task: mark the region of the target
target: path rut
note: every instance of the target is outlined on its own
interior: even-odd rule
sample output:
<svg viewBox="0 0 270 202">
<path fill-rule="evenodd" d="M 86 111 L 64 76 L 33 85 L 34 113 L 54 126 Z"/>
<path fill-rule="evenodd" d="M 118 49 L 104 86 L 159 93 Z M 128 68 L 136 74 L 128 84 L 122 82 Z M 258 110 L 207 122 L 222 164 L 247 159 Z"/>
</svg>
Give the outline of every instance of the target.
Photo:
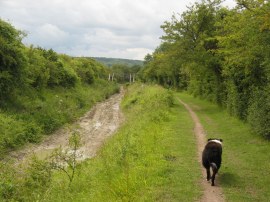
<svg viewBox="0 0 270 202">
<path fill-rule="evenodd" d="M 222 189 L 219 185 L 218 179 L 216 179 L 216 181 L 215 186 L 211 186 L 211 185 L 206 179 L 206 172 L 202 165 L 201 171 L 203 178 L 201 181 L 201 185 L 203 189 L 203 195 L 201 199 L 200 198 L 200 202 L 225 202 L 225 200 Z M 202 152 L 204 148 L 206 141 L 205 133 L 202 125 L 197 115 L 196 114 L 189 105 L 182 101 L 183 100 L 178 99 L 181 104 L 187 109 L 195 125 L 194 128 L 194 133 L 196 137 L 197 143 L 197 150 L 198 160 L 200 163 L 201 166 L 202 164 L 201 159 Z"/>
<path fill-rule="evenodd" d="M 93 108 L 77 121 L 68 128 L 64 128 L 60 129 L 53 134 L 49 136 L 43 141 L 39 144 L 35 145 L 29 145 L 24 149 L 18 151 L 12 152 L 10 156 L 16 160 L 21 161 L 34 154 L 41 157 L 49 153 L 60 146 L 64 149 L 68 147 L 69 139 L 70 135 L 72 131 L 76 131 L 80 134 L 82 146 L 78 149 L 78 160 L 82 160 L 94 157 L 99 149 L 107 138 L 111 136 L 119 127 L 123 120 L 123 116 L 120 109 L 120 103 L 122 99 L 125 91 L 121 88 L 121 92 L 112 96 L 108 99 L 95 105 Z"/>
</svg>

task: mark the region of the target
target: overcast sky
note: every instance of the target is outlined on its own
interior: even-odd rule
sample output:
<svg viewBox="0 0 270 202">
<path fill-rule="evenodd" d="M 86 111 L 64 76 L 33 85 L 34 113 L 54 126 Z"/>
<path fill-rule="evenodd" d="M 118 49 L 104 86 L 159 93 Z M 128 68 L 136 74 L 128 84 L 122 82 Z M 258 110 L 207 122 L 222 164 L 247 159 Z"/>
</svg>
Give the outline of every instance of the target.
<svg viewBox="0 0 270 202">
<path fill-rule="evenodd" d="M 38 45 L 47 49 L 51 48 L 57 52 L 67 54 L 73 56 L 92 56 L 135 59 L 143 59 L 147 53 L 152 53 L 155 48 L 160 44 L 160 36 L 163 34 L 160 28 L 164 21 L 169 20 L 173 13 L 181 13 L 186 10 L 186 7 L 197 0 L 0 0 L 0 18 L 7 20 L 14 26 L 19 29 L 26 31 L 28 35 L 24 40 L 24 44 L 31 44 Z M 226 0 L 225 4 L 229 6 L 234 6 L 233 0 Z"/>
</svg>

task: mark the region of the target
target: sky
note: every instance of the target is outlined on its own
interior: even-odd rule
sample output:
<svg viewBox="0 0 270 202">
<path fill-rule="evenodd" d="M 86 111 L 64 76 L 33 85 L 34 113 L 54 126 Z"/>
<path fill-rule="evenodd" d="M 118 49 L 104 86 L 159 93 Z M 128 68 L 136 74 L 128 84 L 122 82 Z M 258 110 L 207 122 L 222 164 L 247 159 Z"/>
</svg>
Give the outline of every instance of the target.
<svg viewBox="0 0 270 202">
<path fill-rule="evenodd" d="M 11 23 L 15 27 L 26 32 L 28 36 L 22 41 L 27 45 L 33 44 L 48 49 L 52 48 L 54 51 L 72 56 L 105 57 L 133 59 L 143 60 L 147 53 L 152 53 L 161 42 L 160 38 L 163 32 L 160 26 L 166 21 L 170 21 L 171 17 L 174 13 L 183 13 L 187 8 L 185 7 L 192 4 L 197 0 L 0 0 L 0 18 Z M 232 8 L 235 4 L 233 0 L 226 0 L 224 4 Z"/>
</svg>

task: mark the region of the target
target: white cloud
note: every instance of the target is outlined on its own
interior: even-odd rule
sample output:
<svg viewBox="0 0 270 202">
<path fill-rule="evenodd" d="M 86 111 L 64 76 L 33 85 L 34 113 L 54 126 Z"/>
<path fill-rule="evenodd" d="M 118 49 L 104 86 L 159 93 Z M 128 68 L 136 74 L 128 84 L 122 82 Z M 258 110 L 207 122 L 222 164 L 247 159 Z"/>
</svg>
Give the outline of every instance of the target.
<svg viewBox="0 0 270 202">
<path fill-rule="evenodd" d="M 64 42 L 66 42 L 66 41 L 69 36 L 69 34 L 59 28 L 55 25 L 54 25 L 47 23 L 38 27 L 37 28 L 35 33 L 38 37 L 38 41 L 40 41 L 44 43 L 43 45 L 49 46 L 60 45 Z"/>
<path fill-rule="evenodd" d="M 185 7 L 196 0 L 187 0 L 185 1 L 177 0 L 98 0 L 0 0 L 0 17 L 4 19 L 9 19 L 12 24 L 20 29 L 25 30 L 29 33 L 24 42 L 30 43 L 48 48 L 52 48 L 59 52 L 77 56 L 81 55 L 88 56 L 100 56 L 137 59 L 143 59 L 145 54 L 152 51 L 158 46 L 160 42 L 159 38 L 162 34 L 160 27 L 165 20 L 170 20 L 172 13 L 180 13 L 187 9 Z M 227 0 L 227 5 L 232 5 L 232 0 Z"/>
</svg>

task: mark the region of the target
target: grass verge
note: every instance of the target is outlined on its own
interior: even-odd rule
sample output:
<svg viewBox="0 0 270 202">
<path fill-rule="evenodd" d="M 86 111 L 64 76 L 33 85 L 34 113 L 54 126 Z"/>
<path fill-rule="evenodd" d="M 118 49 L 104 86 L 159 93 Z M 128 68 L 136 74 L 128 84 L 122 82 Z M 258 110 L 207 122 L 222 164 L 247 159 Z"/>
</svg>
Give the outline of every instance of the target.
<svg viewBox="0 0 270 202">
<path fill-rule="evenodd" d="M 222 138 L 224 141 L 223 162 L 219 174 L 220 184 L 224 191 L 225 195 L 227 201 L 269 201 L 270 197 L 270 160 L 270 142 L 251 132 L 249 125 L 237 119 L 230 116 L 223 110 L 217 106 L 206 101 L 194 98 L 192 96 L 185 94 L 177 94 L 184 102 L 188 103 L 197 114 L 206 132 L 208 138 L 213 137 Z"/>
<path fill-rule="evenodd" d="M 198 180 L 200 177 L 200 169 L 196 155 L 196 145 L 193 133 L 193 123 L 189 116 L 188 112 L 174 100 L 173 94 L 157 86 L 148 86 L 137 84 L 128 88 L 122 106 L 126 119 L 125 123 L 117 133 L 110 139 L 106 142 L 104 146 L 96 157 L 81 164 L 76 176 L 70 187 L 66 184 L 69 182 L 59 174 L 55 176 L 53 181 L 43 198 L 44 201 L 156 201 L 194 201 L 200 197 L 201 192 Z"/>
</svg>

